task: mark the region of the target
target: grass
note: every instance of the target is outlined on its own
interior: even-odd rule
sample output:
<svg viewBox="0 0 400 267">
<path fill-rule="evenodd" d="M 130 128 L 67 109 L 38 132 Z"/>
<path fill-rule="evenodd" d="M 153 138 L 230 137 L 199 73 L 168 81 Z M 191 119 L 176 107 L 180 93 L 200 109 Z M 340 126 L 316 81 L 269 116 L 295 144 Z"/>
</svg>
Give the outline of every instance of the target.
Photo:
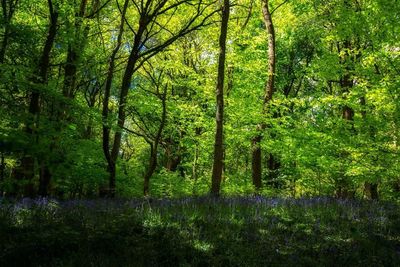
<svg viewBox="0 0 400 267">
<path fill-rule="evenodd" d="M 234 197 L 217 199 L 205 197 L 177 199 L 158 199 L 69 201 L 61 202 L 46 199 L 12 202 L 3 200 L 0 209 L 0 266 L 400 266 L 400 210 L 397 204 L 381 202 L 347 201 L 328 198 L 296 199 L 281 199 L 257 197 Z"/>
</svg>

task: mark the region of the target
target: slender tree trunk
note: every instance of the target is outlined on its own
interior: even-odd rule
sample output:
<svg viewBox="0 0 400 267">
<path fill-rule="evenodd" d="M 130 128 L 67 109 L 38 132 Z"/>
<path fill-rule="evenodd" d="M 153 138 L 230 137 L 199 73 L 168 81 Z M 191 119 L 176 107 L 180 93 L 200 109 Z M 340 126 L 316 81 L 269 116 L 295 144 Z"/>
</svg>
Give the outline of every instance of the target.
<svg viewBox="0 0 400 267">
<path fill-rule="evenodd" d="M 5 26 L 3 39 L 1 43 L 0 50 L 0 62 L 1 64 L 4 63 L 5 55 L 8 44 L 9 34 L 9 25 L 7 21 L 5 25 Z"/>
<path fill-rule="evenodd" d="M 219 44 L 220 50 L 219 54 L 218 71 L 218 77 L 216 89 L 216 99 L 217 103 L 216 120 L 216 129 L 214 149 L 214 160 L 212 174 L 212 181 L 211 194 L 217 197 L 220 193 L 220 187 L 222 178 L 223 164 L 223 154 L 224 149 L 223 144 L 224 140 L 223 131 L 224 103 L 224 86 L 225 72 L 226 50 L 226 43 L 228 27 L 230 9 L 230 5 L 229 0 L 225 0 L 222 9 L 222 17 L 221 30 L 219 40 Z"/>
<path fill-rule="evenodd" d="M 9 43 L 10 34 L 11 34 L 10 30 L 10 26 L 12 18 L 19 0 L 1 0 L 1 4 L 3 16 L 3 25 L 4 29 L 3 38 L 1 41 L 0 46 L 0 64 L 4 63 L 6 51 Z"/>
<path fill-rule="evenodd" d="M 196 141 L 195 148 L 195 152 L 193 161 L 192 166 L 192 179 L 196 181 L 197 179 L 197 167 L 199 155 L 199 148 L 198 148 L 199 146 L 197 142 Z"/>
<path fill-rule="evenodd" d="M 364 185 L 364 189 L 368 198 L 374 200 L 375 200 L 379 199 L 378 188 L 378 183 L 365 182 Z M 362 117 L 364 120 L 365 122 L 367 114 L 366 109 L 366 100 L 364 96 L 363 95 L 360 99 L 360 103 L 363 108 L 361 112 Z M 371 128 L 367 130 L 370 134 L 373 139 L 373 128 L 372 130 Z"/>
<path fill-rule="evenodd" d="M 262 139 L 261 135 L 259 135 L 252 139 L 252 176 L 253 184 L 258 191 L 262 186 L 262 153 L 260 145 L 260 143 Z"/>
<path fill-rule="evenodd" d="M 127 98 L 133 75 L 139 66 L 140 66 L 147 60 L 163 50 L 174 42 L 179 38 L 203 26 L 208 17 L 207 17 L 199 24 L 193 26 L 193 25 L 197 18 L 203 15 L 201 2 L 195 4 L 197 7 L 197 11 L 196 16 L 191 18 L 185 26 L 175 35 L 171 36 L 160 44 L 152 47 L 144 53 L 143 50 L 146 49 L 146 42 L 150 39 L 156 39 L 153 37 L 165 29 L 162 25 L 162 29 L 157 32 L 156 33 L 153 26 L 158 23 L 154 21 L 158 15 L 162 15 L 166 12 L 186 3 L 186 1 L 178 1 L 166 8 L 167 0 L 160 1 L 144 0 L 137 4 L 135 0 L 135 5 L 139 10 L 140 16 L 137 30 L 135 31 L 135 35 L 131 50 L 129 55 L 127 64 L 124 72 L 120 89 L 116 130 L 113 140 L 111 153 L 109 153 L 109 165 L 113 165 L 110 169 L 115 171 L 116 164 L 120 150 L 122 135 L 126 118 L 126 110 Z M 115 187 L 115 175 L 111 174 L 109 183 L 111 195 L 114 195 Z"/>
<path fill-rule="evenodd" d="M 166 169 L 172 172 L 176 172 L 178 167 L 181 162 L 182 158 L 180 152 L 180 144 L 177 142 L 172 138 L 169 138 L 163 141 L 167 143 L 166 145 L 165 152 L 166 161 L 164 165 Z"/>
<path fill-rule="evenodd" d="M 373 183 L 365 182 L 364 187 L 368 198 L 372 200 L 378 200 L 379 198 L 378 189 L 378 185 L 377 183 Z"/>
<path fill-rule="evenodd" d="M 75 87 L 77 69 L 76 64 L 78 60 L 79 53 L 76 52 L 76 50 L 84 50 L 81 44 L 79 49 L 77 43 L 82 44 L 78 41 L 79 37 L 78 36 L 80 31 L 81 19 L 82 21 L 85 12 L 87 0 L 82 0 L 79 11 L 76 15 L 78 18 L 75 24 L 75 31 L 72 40 L 73 45 L 69 44 L 68 46 L 67 59 L 65 66 L 63 91 L 62 92 L 64 97 L 72 97 L 72 93 Z M 48 196 L 48 190 L 52 176 L 49 166 L 49 162 L 42 159 L 39 163 L 40 167 L 39 178 L 39 188 L 38 192 L 40 196 Z M 61 121 L 65 119 L 66 109 L 65 103 L 61 103 L 56 113 L 57 120 Z M 55 137 L 53 137 L 50 146 L 49 153 L 53 153 L 54 150 L 57 146 L 57 142 Z M 55 129 L 58 132 L 62 130 L 60 123 Z M 56 26 L 56 23 L 53 24 Z"/>
<path fill-rule="evenodd" d="M 279 188 L 280 186 L 280 184 L 278 180 L 277 182 L 278 174 L 279 173 L 277 173 L 280 167 L 280 162 L 271 152 L 267 161 L 267 165 L 269 172 L 269 180 L 271 184 L 274 188 Z"/>
<path fill-rule="evenodd" d="M 163 92 L 160 96 L 162 103 L 162 110 L 161 121 L 154 141 L 151 145 L 151 153 L 149 163 L 149 165 L 146 174 L 145 172 L 143 190 L 144 196 L 148 196 L 149 194 L 150 183 L 150 179 L 156 169 L 157 165 L 157 152 L 158 148 L 162 135 L 163 130 L 165 126 L 166 120 L 167 110 L 166 101 L 167 91 L 167 87 L 165 87 Z"/>
<path fill-rule="evenodd" d="M 39 182 L 39 187 L 38 194 L 43 197 L 44 197 L 48 196 L 48 192 L 51 178 L 51 173 L 47 165 L 47 164 L 42 163 L 42 165 L 40 169 Z"/>
<path fill-rule="evenodd" d="M 85 42 L 84 40 L 85 36 L 82 36 L 81 32 L 82 24 L 85 14 L 88 0 L 82 0 L 80 6 L 79 10 L 75 16 L 74 35 L 72 41 L 68 44 L 67 59 L 65 66 L 65 70 L 63 92 L 63 96 L 68 98 L 72 98 L 76 87 L 77 73 L 77 65 L 79 62 L 81 54 L 84 48 Z M 88 28 L 83 31 L 87 32 Z"/>
<path fill-rule="evenodd" d="M 56 36 L 57 32 L 57 28 L 58 12 L 54 10 L 52 0 L 48 0 L 49 9 L 50 13 L 50 24 L 48 36 L 46 42 L 42 56 L 40 67 L 40 79 L 42 84 L 46 84 L 48 79 L 48 70 L 50 62 L 50 54 L 55 41 Z M 40 158 L 40 170 L 39 191 L 39 195 L 43 196 L 47 196 L 49 192 L 47 192 L 51 177 L 51 173 L 47 164 Z M 39 93 L 36 91 L 34 92 L 35 96 L 31 98 L 35 100 L 30 103 L 34 102 L 32 109 L 36 110 L 30 114 L 39 114 L 40 110 L 39 103 Z"/>
<path fill-rule="evenodd" d="M 350 92 L 350 91 L 353 86 L 353 79 L 350 74 L 351 68 L 348 62 L 352 48 L 351 42 L 348 40 L 344 40 L 344 55 L 341 63 L 344 67 L 345 72 L 340 80 L 340 86 L 342 90 L 342 93 L 346 93 Z M 346 174 L 342 174 L 341 182 L 339 180 L 339 186 L 337 196 L 340 198 L 354 198 L 355 194 L 355 190 L 351 189 L 349 185 L 349 179 Z M 354 117 L 354 110 L 350 106 L 346 105 L 342 109 L 342 117 L 347 123 L 351 124 L 351 129 L 354 133 L 355 130 L 353 121 Z M 348 157 L 345 153 L 343 157 Z"/>
<path fill-rule="evenodd" d="M 149 165 L 146 172 L 144 176 L 143 191 L 144 196 L 148 196 L 149 194 L 150 183 L 150 179 L 154 172 L 156 168 L 157 162 L 157 152 L 155 151 L 154 144 L 151 144 L 150 147 L 150 154 Z"/>
<path fill-rule="evenodd" d="M 122 44 L 122 38 L 124 30 L 125 18 L 127 10 L 129 4 L 129 0 L 125 0 L 124 5 L 122 12 L 120 25 L 117 39 L 117 43 L 110 57 L 105 86 L 104 92 L 103 105 L 102 115 L 103 119 L 102 140 L 102 146 L 103 150 L 107 163 L 107 170 L 109 174 L 109 186 L 108 193 L 104 194 L 104 190 L 100 190 L 102 195 L 108 195 L 113 198 L 115 191 L 116 164 L 114 157 L 111 156 L 110 145 L 110 135 L 111 129 L 108 121 L 109 111 L 109 101 L 111 94 L 111 90 L 115 65 L 115 60 L 118 53 Z"/>
<path fill-rule="evenodd" d="M 47 82 L 48 71 L 50 60 L 50 54 L 56 37 L 57 29 L 58 12 L 54 10 L 52 0 L 48 0 L 48 5 L 50 17 L 50 23 L 46 40 L 39 62 L 37 71 L 38 75 L 32 79 L 33 83 L 37 86 L 46 84 Z M 35 159 L 33 155 L 26 154 L 21 160 L 20 170 L 16 172 L 17 174 L 17 179 L 26 179 L 26 185 L 24 189 L 24 195 L 26 196 L 33 197 L 35 193 L 33 180 L 34 176 L 34 171 Z M 29 113 L 30 117 L 28 122 L 26 123 L 25 132 L 29 135 L 32 142 L 36 142 L 36 131 L 40 109 L 39 101 L 40 99 L 40 94 L 37 88 L 33 88 L 30 98 L 29 109 Z"/>
<path fill-rule="evenodd" d="M 135 67 L 139 59 L 139 55 L 142 37 L 148 24 L 147 17 L 143 16 L 139 22 L 139 27 L 136 33 L 133 46 L 130 54 L 123 78 L 120 92 L 118 110 L 118 116 L 117 129 L 114 136 L 113 144 L 112 149 L 110 154 L 109 169 L 110 169 L 109 186 L 110 195 L 112 198 L 115 194 L 116 164 L 121 144 L 122 134 L 122 130 L 124 127 L 126 116 L 126 112 L 125 108 L 127 100 L 127 97 L 131 83 L 132 77 L 134 73 Z"/>
<path fill-rule="evenodd" d="M 273 23 L 271 14 L 269 10 L 269 0 L 262 0 L 262 11 L 264 23 L 265 24 L 268 36 L 268 79 L 266 83 L 263 104 L 263 113 L 266 114 L 268 105 L 272 99 L 274 91 L 275 76 L 276 64 L 276 52 L 275 35 L 275 31 Z M 252 176 L 253 184 L 258 191 L 262 186 L 262 153 L 260 144 L 262 139 L 262 134 L 261 132 L 265 130 L 266 126 L 264 123 L 257 125 L 257 129 L 259 133 L 252 141 Z"/>
<path fill-rule="evenodd" d="M 5 166 L 6 168 L 5 161 L 5 157 L 4 152 L 0 152 L 1 153 L 0 162 L 0 182 L 1 184 L 4 180 L 5 176 Z M 3 196 L 4 190 L 3 192 L 3 188 L 1 185 L 0 190 L 0 196 Z"/>
</svg>

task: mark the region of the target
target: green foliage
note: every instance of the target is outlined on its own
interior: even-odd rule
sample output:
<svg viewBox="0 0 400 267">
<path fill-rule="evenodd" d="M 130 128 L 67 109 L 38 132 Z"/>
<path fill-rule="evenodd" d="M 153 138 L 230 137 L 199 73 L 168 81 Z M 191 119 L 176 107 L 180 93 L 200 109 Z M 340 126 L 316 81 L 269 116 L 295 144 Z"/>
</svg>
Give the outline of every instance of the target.
<svg viewBox="0 0 400 267">
<path fill-rule="evenodd" d="M 173 197 L 205 194 L 209 191 L 213 154 L 215 107 L 214 91 L 216 82 L 219 26 L 218 5 L 210 4 L 199 19 L 208 17 L 207 24 L 172 42 L 157 55 L 140 63 L 134 73 L 125 108 L 124 130 L 117 125 L 121 84 L 139 22 L 139 8 L 130 2 L 127 11 L 127 21 L 121 39 L 121 48 L 116 52 L 108 116 L 102 117 L 105 84 L 111 56 L 116 47 L 123 2 L 88 1 L 83 17 L 79 15 L 81 1 L 51 1 L 58 15 L 56 35 L 49 56 L 46 81 L 40 81 L 40 60 L 46 45 L 50 23 L 48 1 L 11 0 L 5 6 L 8 11 L 13 2 L 18 3 L 11 17 L 0 16 L 0 49 L 4 54 L 0 67 L 0 156 L 5 158 L 1 168 L 0 191 L 7 195 L 26 196 L 20 188 L 32 184 L 37 193 L 45 169 L 51 173 L 47 193 L 54 196 L 66 198 L 94 197 L 108 186 L 108 170 L 104 153 L 103 126 L 110 127 L 112 138 L 116 132 L 123 132 L 117 163 L 117 195 L 125 197 L 142 196 L 143 179 L 150 166 L 151 150 L 161 123 L 163 103 L 161 93 L 165 88 L 166 119 L 155 151 L 157 163 L 150 181 L 151 195 Z M 229 195 L 255 193 L 251 181 L 252 160 L 251 141 L 257 133 L 257 125 L 266 124 L 261 145 L 263 153 L 263 189 L 257 193 L 296 197 L 314 195 L 340 195 L 341 190 L 360 198 L 371 197 L 365 189 L 368 184 L 377 185 L 380 198 L 397 199 L 400 193 L 399 147 L 400 95 L 399 5 L 390 0 L 366 1 L 311 0 L 291 1 L 269 1 L 276 33 L 277 58 L 275 92 L 272 101 L 264 113 L 262 108 L 268 61 L 267 35 L 260 11 L 260 1 L 240 0 L 233 7 L 228 29 L 224 131 L 224 176 L 222 184 L 223 193 Z M 176 9 L 172 8 L 157 16 L 141 53 L 164 42 L 186 23 L 195 10 L 193 5 L 185 4 Z M 38 112 L 29 111 L 34 93 L 39 93 Z M 22 170 L 24 157 L 33 159 L 31 171 Z M 352 119 L 344 119 L 345 107 L 352 111 Z M 69 80 L 72 94 L 64 94 Z M 269 166 L 273 157 L 275 167 Z"/>
</svg>

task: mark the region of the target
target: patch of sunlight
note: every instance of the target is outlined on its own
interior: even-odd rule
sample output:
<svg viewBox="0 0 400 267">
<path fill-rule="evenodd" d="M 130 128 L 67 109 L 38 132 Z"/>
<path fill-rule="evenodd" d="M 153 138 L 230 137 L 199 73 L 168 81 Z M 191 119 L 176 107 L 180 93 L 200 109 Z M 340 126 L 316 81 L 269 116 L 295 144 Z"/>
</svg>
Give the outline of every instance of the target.
<svg viewBox="0 0 400 267">
<path fill-rule="evenodd" d="M 162 218 L 160 214 L 156 212 L 150 212 L 148 213 L 147 213 L 143 221 L 143 226 L 146 227 L 151 228 L 159 226 L 163 224 Z"/>
<path fill-rule="evenodd" d="M 207 242 L 196 239 L 196 240 L 193 241 L 193 247 L 198 250 L 205 252 L 208 252 L 214 248 L 215 247 L 211 244 L 207 243 Z"/>
<path fill-rule="evenodd" d="M 260 229 L 258 230 L 260 235 L 267 235 L 268 234 L 268 230 L 264 229 Z"/>
<path fill-rule="evenodd" d="M 343 238 L 339 236 L 329 236 L 324 239 L 327 241 L 331 241 L 339 243 L 340 242 L 350 243 L 354 241 L 353 240 L 352 238 Z"/>
<path fill-rule="evenodd" d="M 30 216 L 29 216 L 31 212 L 29 209 L 25 208 L 18 208 L 20 209 L 15 209 L 14 214 L 14 225 L 17 226 L 22 226 L 25 222 Z"/>
</svg>

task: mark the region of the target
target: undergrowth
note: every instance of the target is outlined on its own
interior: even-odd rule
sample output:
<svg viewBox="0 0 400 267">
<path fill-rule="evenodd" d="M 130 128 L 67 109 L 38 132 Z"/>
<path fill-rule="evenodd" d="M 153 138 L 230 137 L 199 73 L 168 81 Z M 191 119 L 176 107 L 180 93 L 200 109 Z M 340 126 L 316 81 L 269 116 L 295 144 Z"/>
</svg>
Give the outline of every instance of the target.
<svg viewBox="0 0 400 267">
<path fill-rule="evenodd" d="M 216 198 L 200 197 L 201 198 L 68 201 L 61 202 L 45 199 L 33 200 L 25 199 L 18 201 L 2 200 L 0 208 L 0 266 L 364 266 L 400 266 L 400 210 L 398 204 L 377 202 L 337 200 L 328 198 L 296 199 L 281 199 L 258 197 L 244 197 Z"/>
</svg>

